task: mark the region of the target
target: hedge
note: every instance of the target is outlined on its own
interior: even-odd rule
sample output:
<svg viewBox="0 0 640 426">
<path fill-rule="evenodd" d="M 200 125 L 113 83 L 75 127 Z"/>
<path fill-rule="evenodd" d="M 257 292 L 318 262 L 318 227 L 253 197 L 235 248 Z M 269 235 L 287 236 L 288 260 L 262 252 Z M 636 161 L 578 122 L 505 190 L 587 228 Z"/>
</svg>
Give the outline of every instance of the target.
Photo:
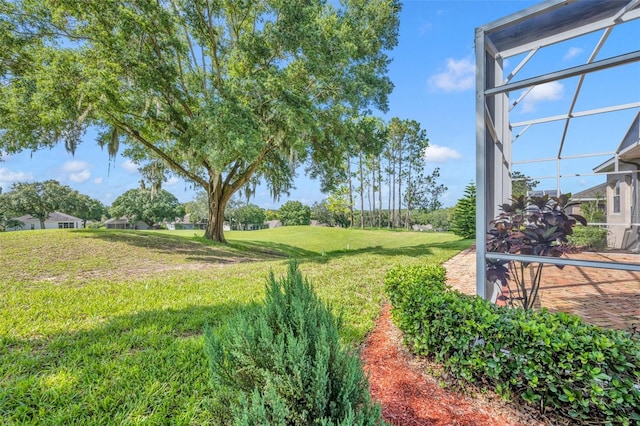
<svg viewBox="0 0 640 426">
<path fill-rule="evenodd" d="M 389 271 L 385 279 L 386 292 L 393 306 L 393 319 L 404 334 L 406 342 L 415 353 L 433 357 L 456 377 L 491 388 L 503 395 L 517 395 L 527 402 L 543 408 L 551 407 L 558 412 L 579 421 L 612 424 L 640 423 L 640 342 L 625 331 L 604 329 L 586 324 L 578 317 L 571 314 L 527 311 L 520 309 L 498 307 L 480 298 L 461 294 L 446 285 L 445 269 L 440 266 L 418 266 L 414 267 L 397 267 Z"/>
</svg>

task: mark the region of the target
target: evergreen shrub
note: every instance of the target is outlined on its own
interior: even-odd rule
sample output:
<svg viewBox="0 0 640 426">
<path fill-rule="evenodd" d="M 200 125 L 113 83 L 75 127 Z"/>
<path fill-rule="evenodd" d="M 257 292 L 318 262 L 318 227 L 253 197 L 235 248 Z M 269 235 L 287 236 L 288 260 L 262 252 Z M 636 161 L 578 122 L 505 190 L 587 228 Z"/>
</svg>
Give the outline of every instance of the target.
<svg viewBox="0 0 640 426">
<path fill-rule="evenodd" d="M 338 335 L 343 321 L 334 315 L 330 306 L 320 300 L 307 280 L 302 277 L 296 263 L 291 262 L 287 276 L 278 280 L 271 272 L 266 285 L 266 299 L 263 305 L 254 305 L 236 314 L 223 327 L 206 329 L 206 349 L 210 362 L 213 386 L 218 395 L 213 407 L 214 414 L 222 424 L 252 425 L 383 425 L 380 407 L 370 400 L 368 383 L 357 355 L 340 344 Z"/>
<path fill-rule="evenodd" d="M 453 210 L 452 214 L 450 230 L 456 235 L 466 239 L 470 239 L 475 238 L 476 234 L 476 187 L 474 183 L 470 183 L 465 187 L 464 196 L 457 203 Z"/>
<path fill-rule="evenodd" d="M 393 319 L 405 335 L 405 340 L 415 353 L 433 357 L 458 378 L 490 387 L 504 395 L 516 395 L 542 409 L 551 409 L 580 422 L 591 424 L 640 424 L 640 342 L 625 331 L 604 329 L 586 324 L 577 316 L 561 313 L 537 312 L 520 308 L 500 308 L 480 298 L 464 295 L 446 286 L 443 267 L 433 267 L 398 267 L 391 270 L 385 278 L 385 287 L 389 298 L 393 304 Z"/>
</svg>

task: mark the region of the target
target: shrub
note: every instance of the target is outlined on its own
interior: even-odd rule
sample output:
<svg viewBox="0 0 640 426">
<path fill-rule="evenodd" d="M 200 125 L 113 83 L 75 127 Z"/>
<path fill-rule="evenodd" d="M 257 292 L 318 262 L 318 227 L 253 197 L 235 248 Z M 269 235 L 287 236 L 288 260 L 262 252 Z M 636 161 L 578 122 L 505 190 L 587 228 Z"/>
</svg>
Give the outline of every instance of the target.
<svg viewBox="0 0 640 426">
<path fill-rule="evenodd" d="M 600 228 L 596 226 L 586 226 L 582 227 L 575 227 L 573 230 L 573 234 L 568 239 L 569 243 L 584 250 L 600 251 L 606 249 L 607 245 L 607 232 L 606 228 Z"/>
<path fill-rule="evenodd" d="M 206 350 L 209 357 L 214 387 L 219 394 L 214 406 L 215 414 L 222 423 L 241 425 L 371 425 L 382 424 L 380 408 L 370 401 L 367 382 L 357 355 L 342 347 L 339 342 L 340 318 L 333 315 L 331 308 L 320 300 L 308 282 L 302 278 L 295 262 L 292 262 L 286 277 L 278 281 L 271 272 L 266 287 L 266 299 L 264 305 L 255 305 L 238 313 L 224 326 L 215 330 L 211 328 L 206 329 Z"/>
<path fill-rule="evenodd" d="M 470 183 L 465 189 L 464 197 L 459 200 L 453 210 L 450 229 L 454 234 L 466 239 L 475 238 L 476 222 L 476 187 L 474 183 Z"/>
<path fill-rule="evenodd" d="M 564 415 L 585 422 L 627 424 L 640 422 L 640 343 L 624 331 L 608 330 L 584 324 L 576 315 L 501 308 L 477 297 L 466 296 L 447 288 L 441 269 L 417 268 L 395 268 L 385 278 L 385 287 L 394 306 L 393 317 L 415 353 L 432 356 L 458 378 L 491 386 L 499 393 L 519 395 L 523 400 L 541 407 L 551 407 Z"/>
</svg>

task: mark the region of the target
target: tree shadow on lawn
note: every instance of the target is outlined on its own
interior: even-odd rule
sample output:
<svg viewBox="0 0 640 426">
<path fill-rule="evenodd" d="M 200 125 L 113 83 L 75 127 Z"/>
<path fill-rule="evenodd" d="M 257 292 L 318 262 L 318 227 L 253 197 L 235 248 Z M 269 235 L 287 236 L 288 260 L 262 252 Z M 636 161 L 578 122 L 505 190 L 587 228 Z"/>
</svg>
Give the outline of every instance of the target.
<svg viewBox="0 0 640 426">
<path fill-rule="evenodd" d="M 173 254 L 184 256 L 188 260 L 206 263 L 236 263 L 240 261 L 249 261 L 283 257 L 284 255 L 268 247 L 262 250 L 258 249 L 251 251 L 246 249 L 241 245 L 216 243 L 205 239 L 194 233 L 193 237 L 176 236 L 150 231 L 126 230 L 83 230 L 74 230 L 75 233 L 83 234 L 88 238 L 94 238 L 108 242 L 125 244 L 165 254 Z"/>
<path fill-rule="evenodd" d="M 326 263 L 334 259 L 352 256 L 357 256 L 363 254 L 372 254 L 391 257 L 396 256 L 403 256 L 414 257 L 434 254 L 434 249 L 449 250 L 458 252 L 471 247 L 471 242 L 468 240 L 460 240 L 416 245 L 401 247 L 391 247 L 393 248 L 378 246 L 368 247 L 356 249 L 332 251 L 325 254 L 325 256 L 318 256 L 304 260 L 309 262 Z"/>
<path fill-rule="evenodd" d="M 230 240 L 229 246 L 244 252 L 264 254 L 265 256 L 273 258 L 311 258 L 322 254 L 315 252 L 298 247 L 281 243 L 262 241 L 252 241 L 242 240 L 244 241 Z"/>
<path fill-rule="evenodd" d="M 183 419 L 181 423 L 199 423 L 208 416 L 206 401 L 210 398 L 208 361 L 204 352 L 202 336 L 206 323 L 216 327 L 242 306 L 236 302 L 209 306 L 191 306 L 184 309 L 174 309 L 147 311 L 112 318 L 102 325 L 88 330 L 35 338 L 0 337 L 0 416 L 10 423 L 70 424 L 75 422 L 94 424 L 117 423 L 142 421 L 159 424 L 180 416 L 193 416 L 190 421 Z"/>
</svg>

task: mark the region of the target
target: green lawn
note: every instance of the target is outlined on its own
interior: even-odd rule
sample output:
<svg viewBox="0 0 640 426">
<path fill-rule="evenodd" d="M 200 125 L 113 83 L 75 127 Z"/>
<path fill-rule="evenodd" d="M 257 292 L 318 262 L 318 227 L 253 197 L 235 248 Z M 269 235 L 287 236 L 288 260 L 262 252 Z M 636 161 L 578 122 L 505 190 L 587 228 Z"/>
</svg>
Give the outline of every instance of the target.
<svg viewBox="0 0 640 426">
<path fill-rule="evenodd" d="M 160 232 L 87 230 L 22 231 L 0 234 L 0 418 L 3 424 L 95 424 L 150 423 L 203 424 L 212 421 L 207 408 L 216 391 L 209 386 L 207 360 L 204 355 L 202 331 L 205 324 L 219 324 L 240 305 L 262 300 L 267 272 L 284 273 L 288 258 L 298 258 L 301 270 L 315 286 L 318 293 L 344 315 L 345 325 L 341 338 L 355 348 L 372 327 L 383 297 L 383 276 L 395 264 L 440 263 L 471 244 L 470 240 L 461 240 L 451 234 L 355 230 L 312 227 L 289 227 L 262 231 L 228 232 L 229 245 L 214 244 L 202 239 L 199 231 Z"/>
</svg>

